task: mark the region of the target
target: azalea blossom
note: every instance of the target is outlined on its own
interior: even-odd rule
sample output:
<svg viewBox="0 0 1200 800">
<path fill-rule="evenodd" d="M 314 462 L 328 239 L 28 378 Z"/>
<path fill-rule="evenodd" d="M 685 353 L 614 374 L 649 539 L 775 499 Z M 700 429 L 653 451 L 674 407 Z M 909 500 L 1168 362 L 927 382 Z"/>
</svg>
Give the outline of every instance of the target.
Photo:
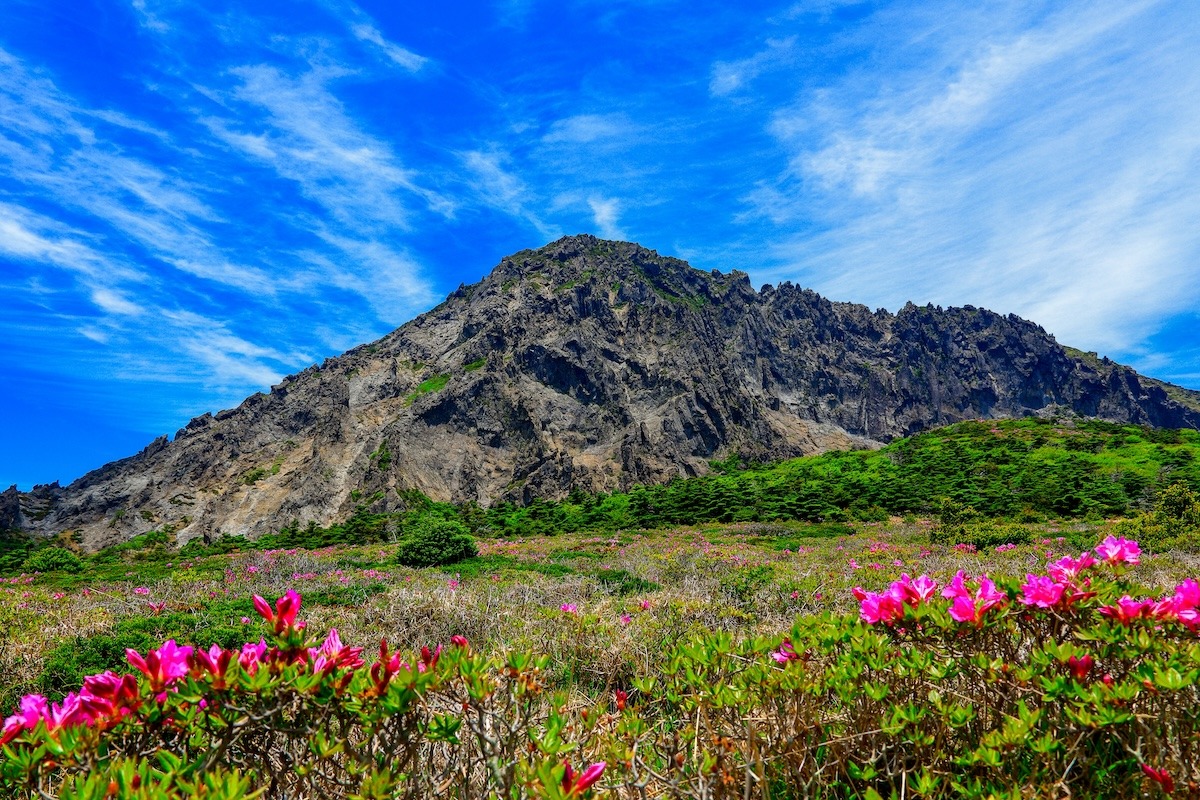
<svg viewBox="0 0 1200 800">
<path fill-rule="evenodd" d="M 253 676 L 257 671 L 259 664 L 264 661 L 264 657 L 268 649 L 265 640 L 260 639 L 260 642 L 256 644 L 248 643 L 244 644 L 239 655 L 238 661 L 242 668 L 249 674 Z"/>
<path fill-rule="evenodd" d="M 325 641 L 320 648 L 310 648 L 308 652 L 312 663 L 314 672 L 328 672 L 337 668 L 356 669 L 364 663 L 360 657 L 363 647 L 348 647 L 342 644 L 336 628 L 332 628 Z"/>
<path fill-rule="evenodd" d="M 0 733 L 0 745 L 6 744 L 23 730 L 35 728 L 39 722 L 45 717 L 49 705 L 47 700 L 44 696 L 37 694 L 31 694 L 23 697 L 20 703 L 20 710 L 15 714 L 7 718 Z"/>
<path fill-rule="evenodd" d="M 1062 600 L 1066 586 L 1050 577 L 1027 574 L 1027 582 L 1021 586 L 1022 592 L 1021 602 L 1028 606 L 1034 606 L 1042 608 L 1050 608 L 1059 604 Z"/>
<path fill-rule="evenodd" d="M 1068 667 L 1073 677 L 1080 681 L 1085 679 L 1091 670 L 1094 664 L 1094 659 L 1089 655 L 1085 655 L 1081 657 L 1071 656 L 1068 660 Z"/>
<path fill-rule="evenodd" d="M 1064 556 L 1056 561 L 1049 564 L 1047 570 L 1052 578 L 1061 583 L 1073 583 L 1083 571 L 1095 565 L 1096 561 L 1089 552 L 1085 551 L 1080 555 L 1079 559 L 1073 559 L 1068 556 Z"/>
<path fill-rule="evenodd" d="M 800 660 L 801 656 L 796 652 L 789 638 L 784 637 L 779 649 L 771 653 L 771 658 L 781 664 L 786 664 L 792 661 Z"/>
<path fill-rule="evenodd" d="M 253 595 L 253 604 L 256 611 L 268 622 L 274 624 L 276 633 L 281 634 L 285 630 L 295 627 L 303 627 L 303 624 L 297 625 L 295 620 L 301 604 L 300 595 L 290 588 L 285 595 L 277 600 L 274 610 L 265 599 L 257 595 Z"/>
<path fill-rule="evenodd" d="M 1133 600 L 1129 595 L 1125 595 L 1114 605 L 1104 606 L 1099 609 L 1099 613 L 1127 625 L 1137 619 L 1151 616 L 1155 606 L 1154 601 L 1146 600 Z"/>
<path fill-rule="evenodd" d="M 189 646 L 179 647 L 172 638 L 156 650 L 151 650 L 144 659 L 136 650 L 126 649 L 126 657 L 129 664 L 143 673 L 150 681 L 152 690 L 158 694 L 176 680 L 188 674 L 189 670 L 189 661 L 194 648 Z"/>
<path fill-rule="evenodd" d="M 883 594 L 865 591 L 860 587 L 854 587 L 852 592 L 856 598 L 860 600 L 860 618 L 869 624 L 875 624 L 882 623 L 890 625 L 896 620 L 900 619 L 904 613 L 904 602 L 890 592 Z"/>
<path fill-rule="evenodd" d="M 577 775 L 569 764 L 564 763 L 565 771 L 561 787 L 568 797 L 580 797 L 589 788 L 599 780 L 606 767 L 606 762 L 601 761 L 593 764 L 586 768 L 582 773 Z"/>
<path fill-rule="evenodd" d="M 1166 794 L 1171 794 L 1175 788 L 1175 784 L 1172 777 L 1165 768 L 1154 768 L 1147 764 L 1143 763 L 1139 765 L 1143 773 L 1154 782 L 1158 783 Z"/>
<path fill-rule="evenodd" d="M 1007 601 L 1007 595 L 997 589 L 993 581 L 986 576 L 979 577 L 979 587 L 973 595 L 966 589 L 964 581 L 958 581 L 958 577 L 965 575 L 960 571 L 956 577 L 958 584 L 954 589 L 953 600 L 949 613 L 952 619 L 959 622 L 981 623 L 984 615 L 988 610 Z M 952 590 L 948 588 L 944 594 Z"/>
<path fill-rule="evenodd" d="M 1112 565 L 1122 564 L 1137 565 L 1140 561 L 1140 547 L 1136 541 L 1126 539 L 1110 535 L 1095 548 L 1097 555 L 1106 563 Z"/>
</svg>

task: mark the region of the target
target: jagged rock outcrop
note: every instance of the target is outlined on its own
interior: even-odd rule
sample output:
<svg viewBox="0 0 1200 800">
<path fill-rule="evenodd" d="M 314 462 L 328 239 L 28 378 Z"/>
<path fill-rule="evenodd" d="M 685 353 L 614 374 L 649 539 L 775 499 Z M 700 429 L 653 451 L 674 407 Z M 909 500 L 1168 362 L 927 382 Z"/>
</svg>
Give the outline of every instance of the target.
<svg viewBox="0 0 1200 800">
<path fill-rule="evenodd" d="M 576 236 L 505 258 L 484 281 L 457 289 L 440 305 L 381 339 L 294 375 L 232 409 L 194 419 L 170 441 L 162 436 L 137 455 L 107 465 L 62 488 L 56 484 L 0 494 L 0 525 L 45 534 L 71 530 L 92 548 L 170 524 L 180 539 L 226 533 L 257 535 L 295 521 L 326 523 L 346 517 L 359 501 L 394 508 L 404 489 L 417 489 L 437 499 L 480 502 L 564 496 L 572 487 L 608 490 L 705 472 L 709 460 L 736 452 L 755 459 L 778 459 L 830 449 L 868 447 L 936 425 L 966 419 L 1066 412 L 1155 426 L 1200 427 L 1200 394 L 1143 378 L 1128 368 L 1064 348 L 1034 323 L 980 309 L 905 306 L 898 314 L 830 300 L 788 283 L 755 291 L 744 273 L 706 273 L 633 244 Z"/>
</svg>

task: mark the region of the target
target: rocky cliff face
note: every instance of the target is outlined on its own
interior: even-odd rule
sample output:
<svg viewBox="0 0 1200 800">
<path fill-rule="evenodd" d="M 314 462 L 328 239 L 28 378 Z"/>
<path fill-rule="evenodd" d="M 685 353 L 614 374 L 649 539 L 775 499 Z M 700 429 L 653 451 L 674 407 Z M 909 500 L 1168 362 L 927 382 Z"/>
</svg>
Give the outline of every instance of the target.
<svg viewBox="0 0 1200 800">
<path fill-rule="evenodd" d="M 293 521 L 326 523 L 346 517 L 360 500 L 383 494 L 378 507 L 395 507 L 401 490 L 416 488 L 437 499 L 480 502 L 563 496 L 573 486 L 603 491 L 705 472 L 708 461 L 734 452 L 757 459 L 778 459 L 830 449 L 869 447 L 926 428 L 964 419 L 1065 412 L 1157 426 L 1200 427 L 1200 395 L 1143 378 L 1126 367 L 1068 351 L 1033 323 L 979 309 L 905 306 L 897 315 L 833 301 L 787 283 L 755 292 L 745 274 L 705 273 L 636 245 L 576 235 L 505 259 L 479 284 L 461 287 L 437 307 L 381 339 L 299 373 L 232 409 L 194 419 L 170 441 L 162 436 L 137 455 L 107 465 L 62 488 L 56 484 L 0 494 L 0 526 L 48 534 L 71 530 L 92 548 L 170 524 L 180 539 L 223 533 L 257 535 Z"/>
</svg>

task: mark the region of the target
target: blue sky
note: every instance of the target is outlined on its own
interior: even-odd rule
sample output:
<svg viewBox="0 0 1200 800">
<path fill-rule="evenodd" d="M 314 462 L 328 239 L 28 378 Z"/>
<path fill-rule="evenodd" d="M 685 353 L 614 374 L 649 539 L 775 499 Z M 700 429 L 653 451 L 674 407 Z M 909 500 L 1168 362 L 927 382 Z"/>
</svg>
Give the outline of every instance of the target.
<svg viewBox="0 0 1200 800">
<path fill-rule="evenodd" d="M 706 269 L 747 270 L 757 284 L 790 280 L 835 298 L 896 310 L 907 301 L 977 305 L 1034 319 L 1066 344 L 1108 355 L 1154 376 L 1200 389 L 1200 37 L 1200 16 L 1188 2 L 704 2 L 581 0 L 432 3 L 346 1 L 6 0 L 0 29 L 0 486 L 68 480 L 176 430 L 199 413 L 231 406 L 291 373 L 383 334 L 432 306 L 460 283 L 478 281 L 503 255 L 575 232 L 633 240 Z"/>
</svg>

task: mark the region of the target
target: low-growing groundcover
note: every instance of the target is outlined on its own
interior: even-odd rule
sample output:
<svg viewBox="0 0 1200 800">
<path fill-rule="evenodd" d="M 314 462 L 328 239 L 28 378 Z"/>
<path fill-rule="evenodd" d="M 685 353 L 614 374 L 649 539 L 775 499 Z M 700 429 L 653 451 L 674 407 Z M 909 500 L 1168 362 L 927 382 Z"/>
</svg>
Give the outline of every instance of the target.
<svg viewBox="0 0 1200 800">
<path fill-rule="evenodd" d="M 1141 584 L 1169 566 L 1145 559 L 1134 542 L 1110 536 L 1087 554 L 1006 549 L 1001 555 L 1029 568 L 981 575 L 973 554 L 949 552 L 938 566 L 966 565 L 939 580 L 924 574 L 887 581 L 881 564 L 854 572 L 868 588 L 853 587 L 853 611 L 814 611 L 798 614 L 786 635 L 737 635 L 716 626 L 687 625 L 629 672 L 614 671 L 603 688 L 558 680 L 550 654 L 481 646 L 459 634 L 400 655 L 384 641 L 365 650 L 300 619 L 301 595 L 289 590 L 273 604 L 255 597 L 256 623 L 241 648 L 197 647 L 169 641 L 147 653 L 129 652 L 127 669 L 86 678 L 79 690 L 54 703 L 31 695 L 5 723 L 0 788 L 13 797 L 453 797 L 790 798 L 813 797 L 1196 797 L 1199 772 L 1200 585 L 1190 576 L 1152 592 Z M 593 629 L 608 629 L 613 639 L 657 612 L 658 596 L 621 598 L 592 600 L 602 615 L 628 608 L 615 623 L 565 602 L 545 619 L 569 640 L 588 641 Z M 686 562 L 727 575 L 763 566 L 708 544 Z M 922 555 L 876 540 L 850 558 L 889 558 L 916 566 Z M 655 578 L 669 583 L 678 561 L 665 560 Z M 465 588 L 455 577 L 444 590 L 451 604 Z M 786 574 L 787 554 L 781 554 L 770 574 Z M 729 613 L 753 613 L 751 602 Z"/>
</svg>

